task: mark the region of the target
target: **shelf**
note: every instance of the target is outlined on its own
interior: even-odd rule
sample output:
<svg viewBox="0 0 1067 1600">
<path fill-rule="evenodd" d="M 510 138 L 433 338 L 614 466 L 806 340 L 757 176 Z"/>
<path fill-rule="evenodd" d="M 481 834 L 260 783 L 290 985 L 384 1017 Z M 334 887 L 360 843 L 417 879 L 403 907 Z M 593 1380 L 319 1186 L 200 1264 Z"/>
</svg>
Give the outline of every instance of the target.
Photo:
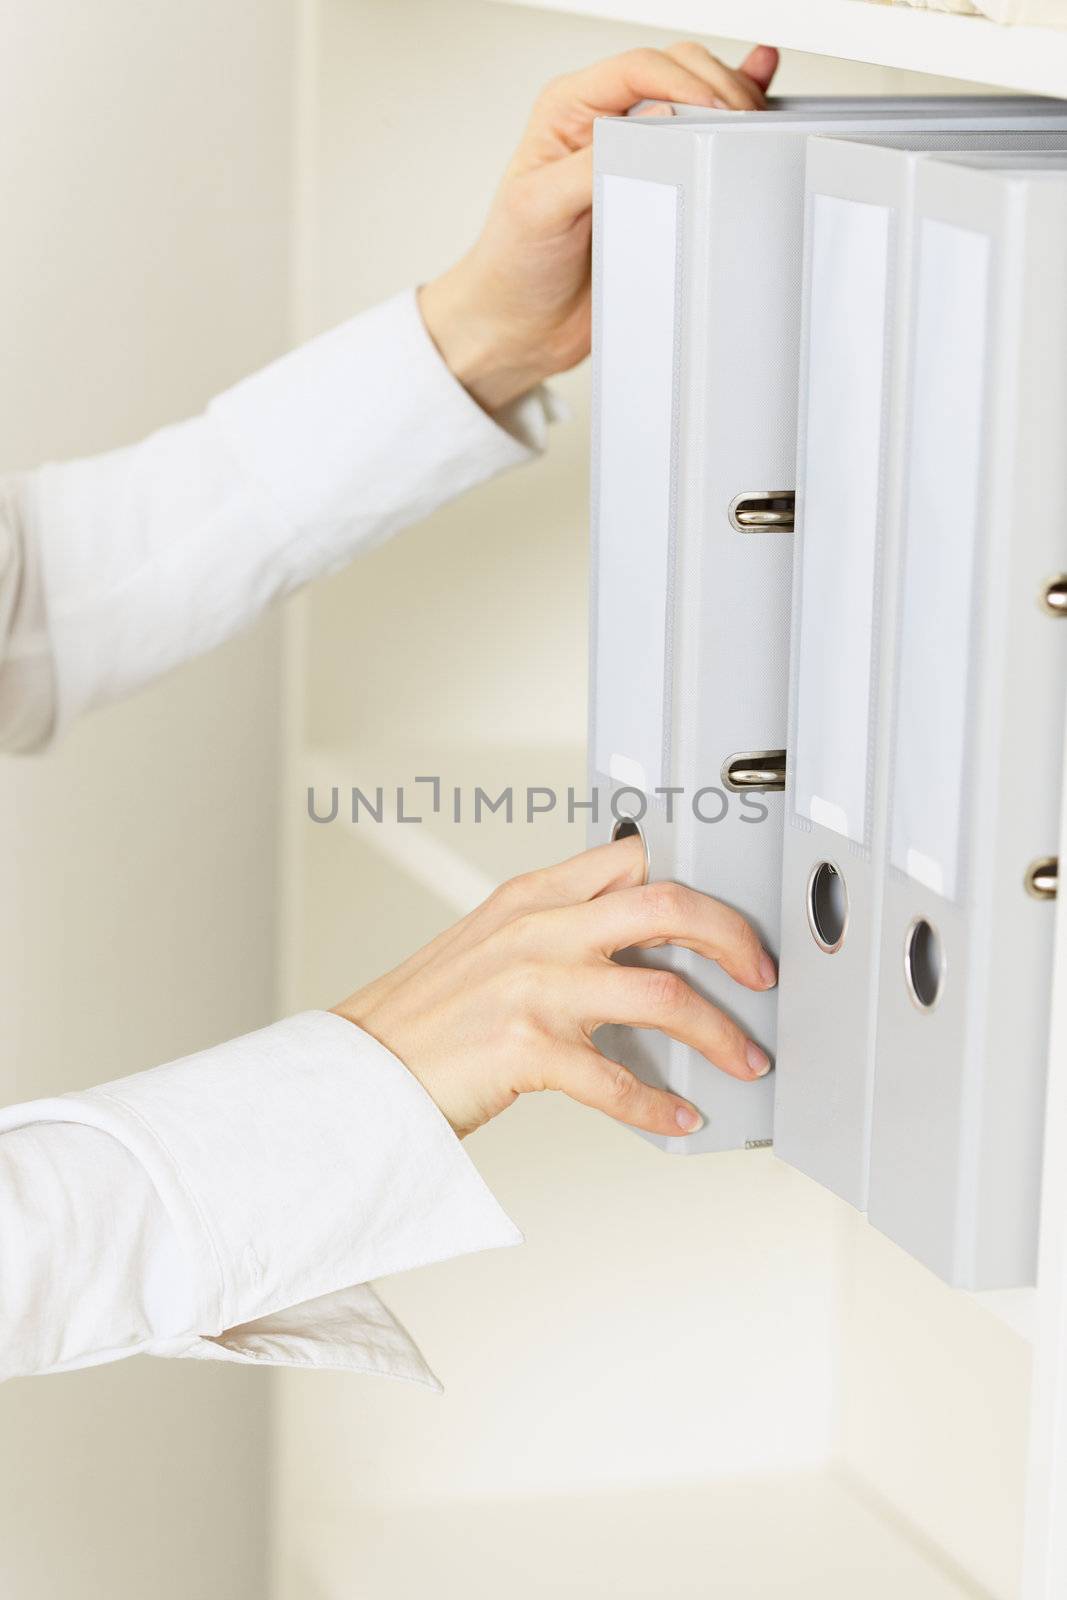
<svg viewBox="0 0 1067 1600">
<path fill-rule="evenodd" d="M 831 1473 L 794 1476 L 560 1498 L 463 1502 L 383 1510 L 346 1508 L 343 1515 L 303 1519 L 278 1591 L 282 1600 L 313 1593 L 322 1600 L 337 1600 L 357 1594 L 396 1600 L 433 1592 L 440 1600 L 506 1595 L 511 1600 L 541 1600 L 546 1594 L 579 1600 L 691 1600 L 716 1594 L 742 1600 L 779 1594 L 793 1600 L 900 1600 L 975 1600 L 982 1593 L 896 1517 Z"/>
<path fill-rule="evenodd" d="M 297 759 L 301 789 L 314 788 L 316 809 L 322 816 L 330 812 L 333 788 L 338 790 L 339 814 L 334 824 L 351 840 L 371 850 L 419 888 L 441 900 L 458 917 L 470 912 L 504 879 L 563 858 L 585 848 L 584 812 L 575 823 L 566 819 L 567 786 L 574 786 L 580 799 L 584 793 L 585 749 L 565 746 L 543 750 L 448 746 L 437 749 L 393 747 L 364 749 L 357 758 L 347 751 L 307 750 Z M 509 786 L 514 793 L 514 821 L 485 809 L 477 822 L 472 815 L 476 789 L 496 798 Z M 526 787 L 551 791 L 560 798 L 557 809 L 525 820 Z M 382 789 L 382 817 L 378 822 L 362 807 L 352 822 L 351 790 L 357 785 L 377 808 L 377 789 Z M 439 811 L 433 812 L 433 787 L 416 779 L 420 774 L 438 776 Z M 397 820 L 397 790 L 403 790 L 403 812 L 419 822 Z M 461 821 L 451 814 L 456 789 L 461 794 Z M 548 803 L 539 794 L 533 804 Z"/>
<path fill-rule="evenodd" d="M 771 43 L 783 48 L 1034 93 L 1067 96 L 1067 30 L 1000 25 L 979 17 L 935 12 L 873 0 L 493 0 L 499 3 L 678 30 L 680 34 Z"/>
</svg>

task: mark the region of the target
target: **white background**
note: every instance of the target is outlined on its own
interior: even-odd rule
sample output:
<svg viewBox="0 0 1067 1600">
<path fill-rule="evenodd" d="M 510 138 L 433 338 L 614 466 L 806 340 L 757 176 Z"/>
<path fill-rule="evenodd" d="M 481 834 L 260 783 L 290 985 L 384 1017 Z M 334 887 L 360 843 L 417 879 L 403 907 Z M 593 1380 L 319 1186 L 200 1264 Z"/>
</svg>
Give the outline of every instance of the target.
<svg viewBox="0 0 1067 1600">
<path fill-rule="evenodd" d="M 641 1497 L 624 1514 L 660 1581 L 640 1592 L 706 1592 L 740 1550 L 752 1571 L 807 1526 L 849 1595 L 899 1594 L 973 1594 L 972 1578 L 1009 1600 L 1017 1572 L 1028 1348 L 986 1311 L 948 1292 L 819 1191 L 764 1154 L 675 1162 L 582 1110 L 548 1099 L 522 1105 L 471 1142 L 473 1156 L 530 1239 L 525 1249 L 415 1273 L 386 1287 L 448 1385 L 445 1399 L 359 1378 L 259 1374 L 144 1361 L 0 1390 L 0 1591 L 23 1600 L 264 1600 L 273 1551 L 275 1600 L 427 1593 L 430 1579 L 368 1578 L 382 1527 L 404 1513 L 437 1587 L 479 1579 L 441 1529 L 510 1527 L 502 1506 L 519 1507 L 520 1547 L 531 1573 L 563 1551 L 563 1514 L 537 1508 L 564 1492 L 594 1551 L 576 1593 L 621 1593 L 608 1568 L 621 1539 L 596 1497 L 625 1485 Z M 0 943 L 8 1096 L 49 1092 L 117 1074 L 258 1024 L 275 1009 L 333 1001 L 451 920 L 452 905 L 341 830 L 303 824 L 303 784 L 311 767 L 445 746 L 475 782 L 485 761 L 535 783 L 543 763 L 583 781 L 588 372 L 560 384 L 576 413 L 543 462 L 446 510 L 291 609 L 280 685 L 274 624 L 130 704 L 86 723 L 56 756 L 0 768 L 4 853 Z M 284 344 L 443 267 L 470 242 L 535 89 L 554 73 L 656 34 L 469 0 L 174 0 L 54 0 L 0 10 L 0 191 L 4 194 L 2 466 L 117 444 L 188 410 Z M 793 57 L 783 89 L 929 88 L 929 81 Z M 509 871 L 581 843 L 515 826 L 493 871 Z M 684 1516 L 689 1542 L 652 1513 L 666 1503 Z M 275 816 L 281 796 L 282 878 L 274 875 Z M 279 699 L 285 712 L 284 770 L 276 764 Z"/>
</svg>

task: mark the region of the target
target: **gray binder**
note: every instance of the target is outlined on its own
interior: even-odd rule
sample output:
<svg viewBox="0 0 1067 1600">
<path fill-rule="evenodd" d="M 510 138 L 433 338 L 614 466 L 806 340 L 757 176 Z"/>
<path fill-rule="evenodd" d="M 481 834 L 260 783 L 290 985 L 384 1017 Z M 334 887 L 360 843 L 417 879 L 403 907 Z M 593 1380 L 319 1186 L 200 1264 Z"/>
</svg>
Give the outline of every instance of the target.
<svg viewBox="0 0 1067 1600">
<path fill-rule="evenodd" d="M 868 111 L 723 113 L 698 119 L 605 119 L 595 130 L 593 537 L 590 766 L 601 809 L 590 830 L 593 843 L 610 837 L 621 815 L 633 812 L 644 832 L 652 876 L 685 881 L 741 909 L 774 951 L 779 923 L 795 453 L 804 151 L 807 134 L 821 126 L 861 135 L 920 128 L 956 141 L 964 129 L 1063 128 L 1064 115 L 968 116 L 958 101 L 949 113 L 913 117 L 872 103 Z M 774 1078 L 740 1083 L 660 1034 L 612 1028 L 596 1035 L 599 1046 L 650 1081 L 666 1084 L 698 1105 L 706 1124 L 695 1136 L 656 1142 L 681 1154 L 762 1145 L 772 1140 Z M 774 1056 L 776 995 L 745 991 L 687 951 L 656 952 L 654 964 L 673 966 Z"/>
<path fill-rule="evenodd" d="M 917 175 L 914 208 L 914 329 L 904 481 L 895 681 L 893 699 L 870 1193 L 870 1220 L 953 1284 L 978 1290 L 1034 1283 L 1056 885 L 1067 646 L 1067 166 L 1061 157 L 926 162 Z"/>
<path fill-rule="evenodd" d="M 1043 117 L 1064 109 L 1067 102 L 1046 96 L 965 94 L 920 96 L 768 96 L 767 111 L 757 114 L 820 115 L 832 116 L 838 114 L 892 116 L 962 115 L 970 118 L 980 114 L 998 117 L 1028 115 Z M 667 102 L 676 118 L 699 121 L 715 117 L 745 115 L 750 113 L 723 112 L 679 102 Z M 626 115 L 639 118 L 651 105 L 664 104 L 646 100 L 639 103 Z"/>
<path fill-rule="evenodd" d="M 784 830 L 779 1049 L 775 1140 L 777 1153 L 862 1210 L 867 1208 L 883 878 L 889 709 L 895 629 L 896 557 L 902 442 L 905 435 L 912 190 L 926 151 L 995 144 L 1021 149 L 1067 145 L 1064 131 L 982 131 L 959 129 L 857 140 L 814 138 L 809 142 L 803 346 L 798 458 L 798 502 L 789 738 L 791 765 Z"/>
</svg>

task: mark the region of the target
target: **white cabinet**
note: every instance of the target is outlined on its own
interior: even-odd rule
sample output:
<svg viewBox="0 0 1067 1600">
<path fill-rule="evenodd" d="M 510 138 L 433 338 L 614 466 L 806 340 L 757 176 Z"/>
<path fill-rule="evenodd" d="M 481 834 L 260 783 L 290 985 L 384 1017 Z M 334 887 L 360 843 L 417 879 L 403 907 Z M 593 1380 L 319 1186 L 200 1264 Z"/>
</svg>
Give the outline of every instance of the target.
<svg viewBox="0 0 1067 1600">
<path fill-rule="evenodd" d="M 1058 1600 L 1067 1590 L 1067 1369 L 1067 1179 L 1067 939 L 1060 939 L 1041 1290 L 978 1298 L 950 1291 L 831 1198 L 761 1150 L 676 1163 L 578 1109 L 551 1100 L 521 1105 L 472 1141 L 474 1159 L 529 1237 L 526 1250 L 454 1263 L 383 1286 L 447 1384 L 442 1401 L 367 1380 L 282 1374 L 277 1385 L 277 1600 L 371 1592 L 380 1600 L 434 1593 L 624 1595 L 929 1596 L 929 1600 Z M 544 461 L 485 487 L 303 598 L 287 617 L 284 1004 L 330 1003 L 466 910 L 493 879 L 582 847 L 583 822 L 395 829 L 314 826 L 303 808 L 307 785 L 394 784 L 431 771 L 460 786 L 584 783 L 588 376 L 580 371 L 558 384 L 574 412 Z M 534 93 L 547 77 L 636 44 L 718 34 L 718 52 L 735 60 L 752 36 L 785 46 L 783 92 L 964 92 L 973 83 L 1067 95 L 1067 36 L 855 0 L 551 0 L 304 0 L 298 200 L 298 332 L 312 333 L 404 283 L 432 276 L 469 244 Z"/>
</svg>

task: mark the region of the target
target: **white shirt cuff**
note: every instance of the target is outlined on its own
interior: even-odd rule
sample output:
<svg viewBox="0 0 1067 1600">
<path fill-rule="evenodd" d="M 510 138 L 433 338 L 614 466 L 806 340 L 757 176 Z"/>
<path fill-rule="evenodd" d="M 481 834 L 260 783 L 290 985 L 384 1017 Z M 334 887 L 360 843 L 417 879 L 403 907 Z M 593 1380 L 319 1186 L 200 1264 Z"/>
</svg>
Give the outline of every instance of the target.
<svg viewBox="0 0 1067 1600">
<path fill-rule="evenodd" d="M 356 1285 L 229 1330 L 217 1336 L 177 1342 L 174 1347 L 156 1347 L 150 1353 L 241 1364 L 338 1371 L 405 1380 L 442 1392 L 442 1386 L 411 1337 L 369 1285 Z"/>
<path fill-rule="evenodd" d="M 44 1121 L 81 1122 L 111 1134 L 135 1155 L 157 1188 L 193 1267 L 199 1310 L 196 1338 L 161 1345 L 155 1353 L 344 1367 L 435 1382 L 409 1338 L 365 1287 L 370 1280 L 471 1251 L 520 1243 L 522 1236 L 494 1199 L 445 1119 L 413 1075 L 376 1040 L 333 1013 L 309 1012 L 179 1061 L 98 1088 L 12 1108 L 18 1125 Z"/>
</svg>

